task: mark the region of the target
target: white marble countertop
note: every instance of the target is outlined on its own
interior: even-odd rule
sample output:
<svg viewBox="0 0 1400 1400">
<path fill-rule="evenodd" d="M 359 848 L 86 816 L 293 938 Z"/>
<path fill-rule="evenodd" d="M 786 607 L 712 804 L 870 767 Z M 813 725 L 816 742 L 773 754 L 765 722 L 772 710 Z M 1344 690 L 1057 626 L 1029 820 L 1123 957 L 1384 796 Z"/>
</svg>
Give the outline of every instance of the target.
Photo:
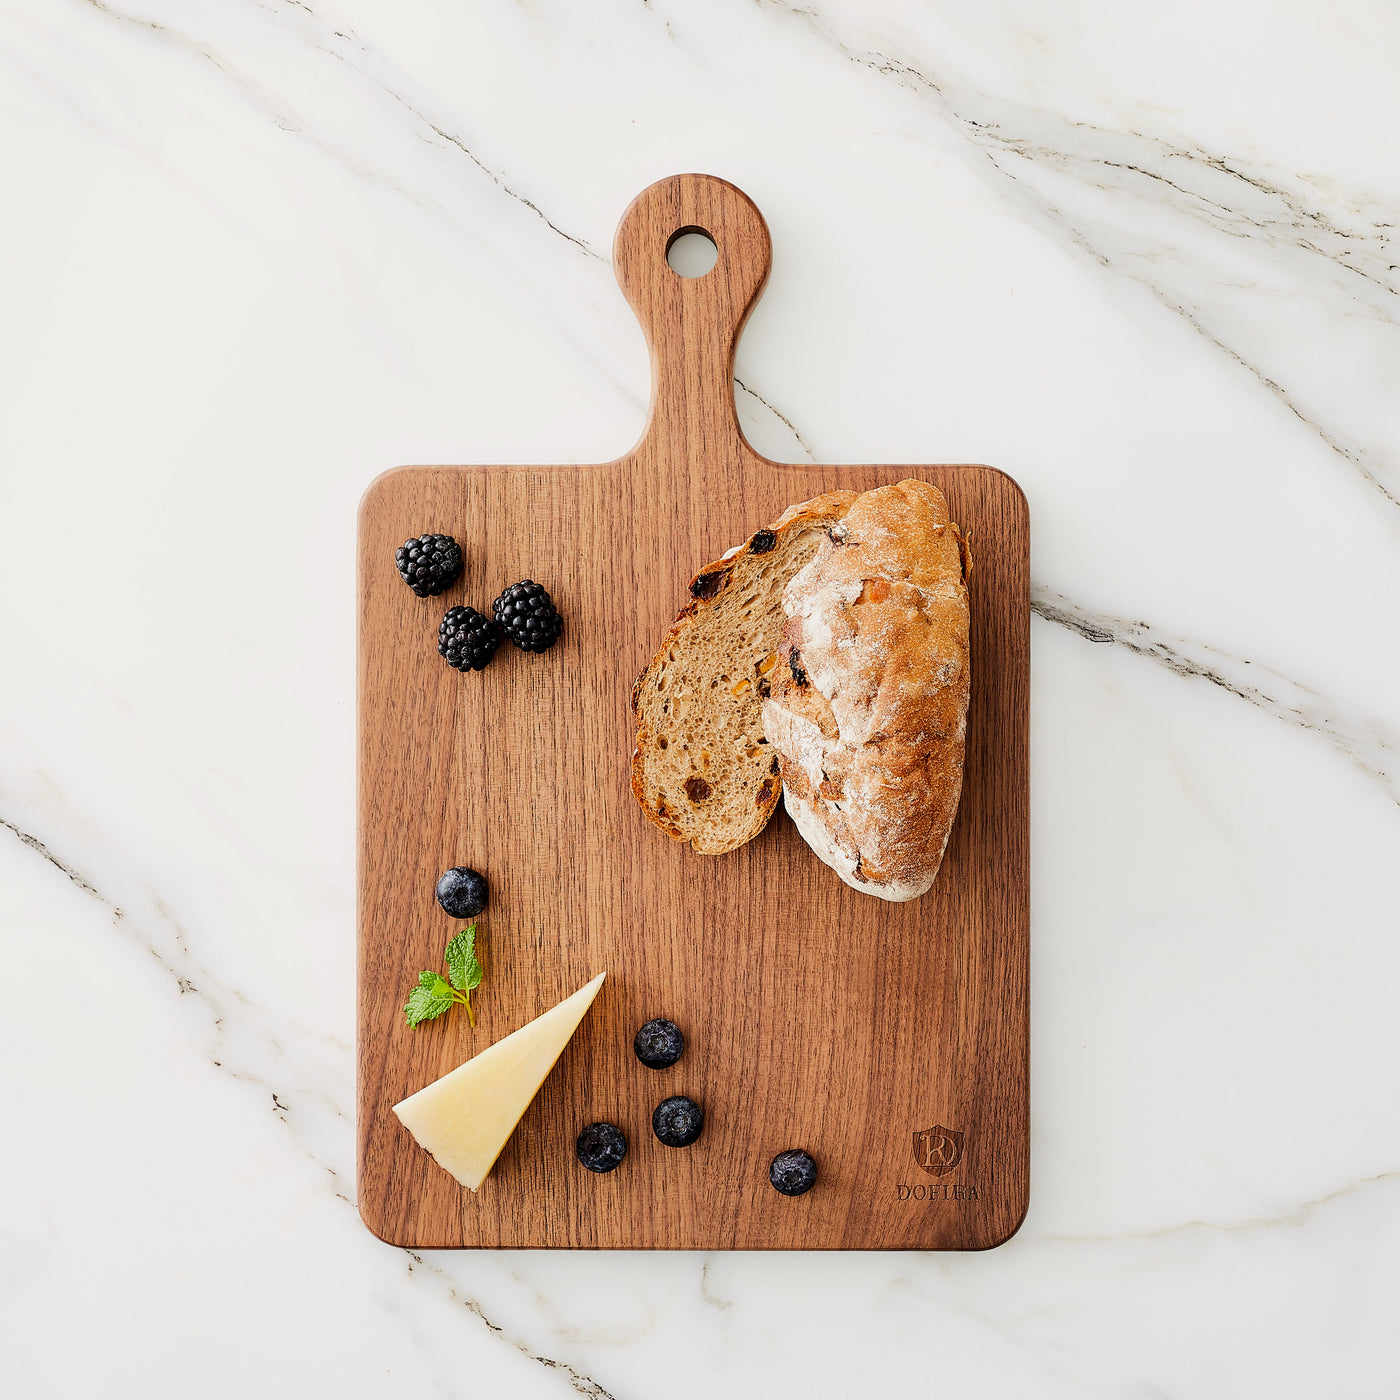
<svg viewBox="0 0 1400 1400">
<path fill-rule="evenodd" d="M 1376 3 L 1011 4 L 569 0 L 13 0 L 0 20 L 4 406 L 0 421 L 0 1076 L 7 1129 L 0 1167 L 0 1379 L 15 1396 L 766 1396 L 1393 1396 L 1400 1279 L 1400 1122 L 1396 1122 L 1400 695 L 1399 17 Z M 375 473 L 399 462 L 606 460 L 636 439 L 648 389 L 644 343 L 606 260 L 619 213 L 650 180 L 688 168 L 725 175 L 755 198 L 774 231 L 775 273 L 740 350 L 740 412 L 761 451 L 835 461 L 990 461 L 1024 484 L 1033 517 L 1033 1168 L 1031 1213 L 1017 1238 L 986 1255 L 407 1254 L 371 1238 L 352 1207 L 353 548 L 356 501 Z"/>
</svg>

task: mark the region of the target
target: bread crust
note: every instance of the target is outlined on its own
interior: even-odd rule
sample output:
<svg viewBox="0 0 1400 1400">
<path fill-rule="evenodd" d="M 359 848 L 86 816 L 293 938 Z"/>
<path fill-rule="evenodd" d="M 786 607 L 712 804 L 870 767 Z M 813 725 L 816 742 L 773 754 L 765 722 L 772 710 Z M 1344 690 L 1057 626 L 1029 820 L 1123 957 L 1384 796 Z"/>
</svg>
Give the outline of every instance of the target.
<svg viewBox="0 0 1400 1400">
<path fill-rule="evenodd" d="M 718 831 L 690 804 L 677 801 L 674 808 L 668 804 L 649 770 L 658 755 L 653 728 L 647 721 L 645 699 L 678 642 L 694 629 L 703 629 L 723 606 L 736 580 L 763 567 L 770 554 L 780 557 L 793 535 L 837 524 L 857 497 L 857 492 L 832 492 L 789 506 L 777 521 L 755 532 L 748 540 L 698 571 L 689 585 L 690 596 L 632 690 L 631 705 L 637 728 L 631 767 L 631 785 L 634 796 L 648 820 L 675 840 L 688 840 L 699 854 L 716 855 L 735 849 L 763 831 L 779 800 L 783 786 L 777 773 L 759 783 L 754 803 L 746 809 L 745 820 Z M 762 697 L 756 688 L 747 703 L 752 705 L 755 727 L 759 726 Z"/>
<path fill-rule="evenodd" d="M 895 902 L 915 898 L 931 887 L 941 862 L 960 798 L 970 686 L 967 546 L 939 490 L 926 482 L 907 480 L 862 494 L 784 592 L 785 622 L 771 694 L 762 707 L 765 734 L 780 756 L 786 809 L 815 853 L 856 890 Z"/>
</svg>

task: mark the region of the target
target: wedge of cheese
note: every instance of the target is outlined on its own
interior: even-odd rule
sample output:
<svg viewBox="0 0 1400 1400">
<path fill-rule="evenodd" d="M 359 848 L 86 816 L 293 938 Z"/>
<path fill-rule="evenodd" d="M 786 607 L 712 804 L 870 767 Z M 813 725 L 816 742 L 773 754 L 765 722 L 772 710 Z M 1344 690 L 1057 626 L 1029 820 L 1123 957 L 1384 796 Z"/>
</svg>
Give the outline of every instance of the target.
<svg viewBox="0 0 1400 1400">
<path fill-rule="evenodd" d="M 520 1120 L 596 997 L 606 974 L 599 974 L 579 991 L 428 1086 L 395 1105 L 393 1110 L 420 1146 L 464 1186 L 476 1192 L 491 1169 Z"/>
</svg>

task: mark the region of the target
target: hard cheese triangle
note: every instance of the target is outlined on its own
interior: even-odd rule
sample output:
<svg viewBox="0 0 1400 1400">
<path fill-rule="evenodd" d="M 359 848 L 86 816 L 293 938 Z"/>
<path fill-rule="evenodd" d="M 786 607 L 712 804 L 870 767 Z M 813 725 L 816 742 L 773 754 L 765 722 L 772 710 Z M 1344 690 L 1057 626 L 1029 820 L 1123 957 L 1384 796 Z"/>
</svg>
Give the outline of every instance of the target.
<svg viewBox="0 0 1400 1400">
<path fill-rule="evenodd" d="M 600 974 L 576 993 L 433 1083 L 394 1106 L 394 1111 L 416 1140 L 446 1170 L 467 1188 L 476 1192 L 594 1000 L 606 974 Z"/>
</svg>

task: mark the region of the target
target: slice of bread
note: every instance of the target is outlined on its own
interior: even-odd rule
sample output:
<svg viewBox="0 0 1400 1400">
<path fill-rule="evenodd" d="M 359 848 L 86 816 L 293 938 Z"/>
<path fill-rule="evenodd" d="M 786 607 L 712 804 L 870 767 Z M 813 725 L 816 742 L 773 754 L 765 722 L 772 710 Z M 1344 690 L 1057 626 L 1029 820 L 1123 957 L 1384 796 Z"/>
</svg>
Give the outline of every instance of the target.
<svg viewBox="0 0 1400 1400">
<path fill-rule="evenodd" d="M 777 521 L 699 572 L 690 584 L 691 598 L 633 688 L 632 707 L 637 726 L 631 788 L 646 817 L 673 838 L 690 842 L 699 854 L 720 855 L 748 842 L 765 827 L 782 793 L 779 762 L 763 733 L 762 709 L 784 622 L 783 593 L 790 579 L 814 557 L 819 544 L 856 499 L 856 492 L 834 492 L 789 507 Z"/>
</svg>

